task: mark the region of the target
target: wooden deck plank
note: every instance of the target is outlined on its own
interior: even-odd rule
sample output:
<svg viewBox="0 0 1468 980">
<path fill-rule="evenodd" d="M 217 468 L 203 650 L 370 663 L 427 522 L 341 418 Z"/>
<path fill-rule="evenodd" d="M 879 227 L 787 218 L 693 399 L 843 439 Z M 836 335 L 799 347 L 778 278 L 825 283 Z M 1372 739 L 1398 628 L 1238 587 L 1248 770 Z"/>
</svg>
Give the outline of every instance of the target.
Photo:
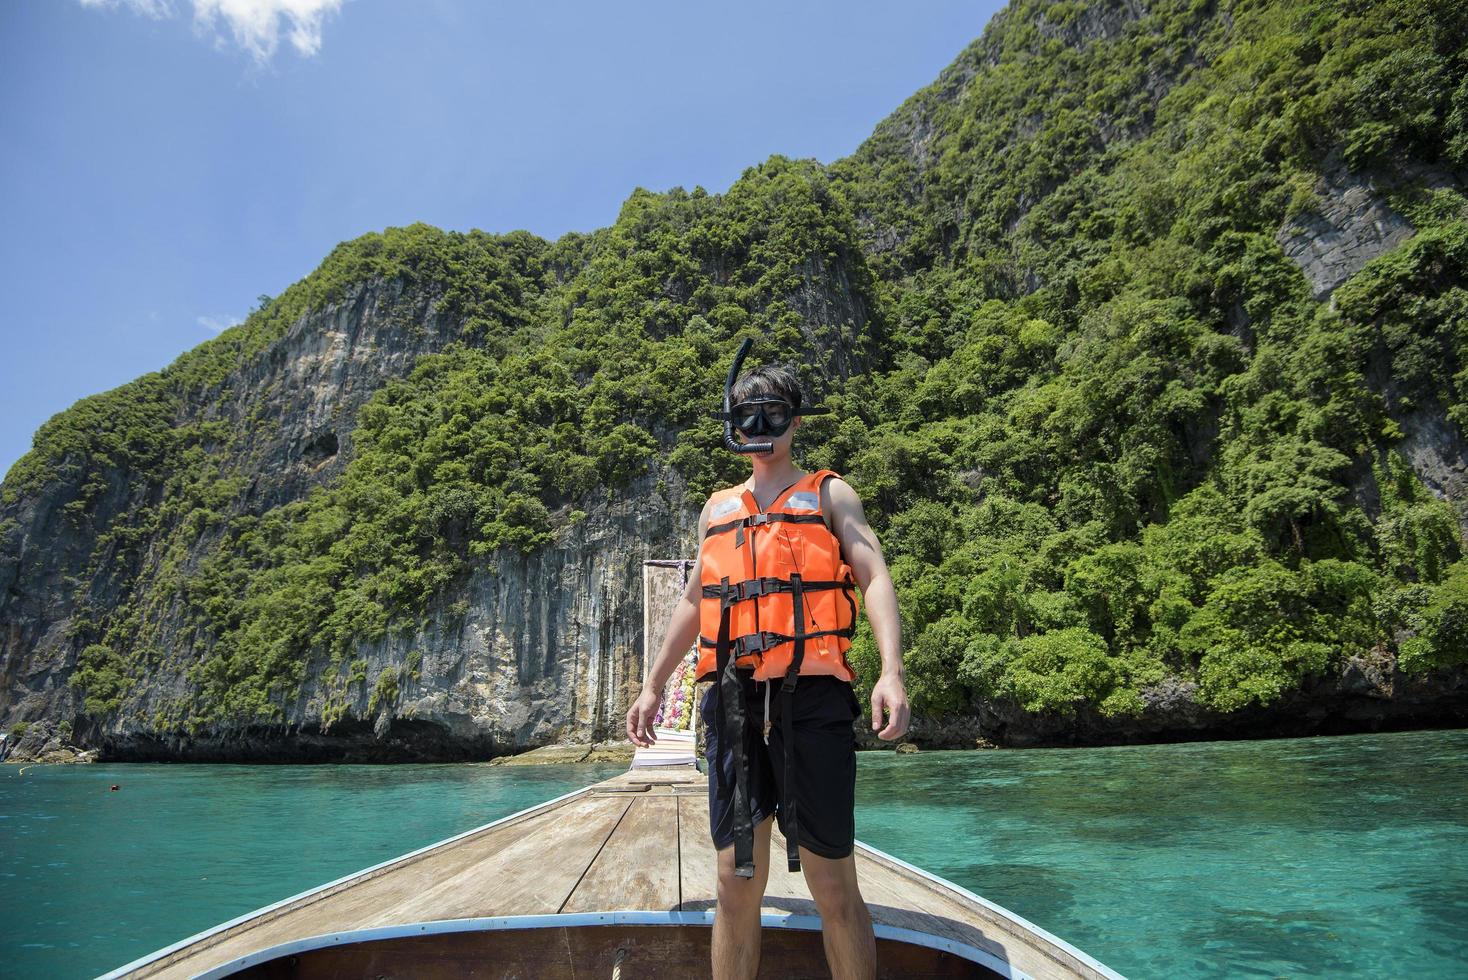
<svg viewBox="0 0 1468 980">
<path fill-rule="evenodd" d="M 447 880 L 423 879 L 408 900 L 383 914 L 382 922 L 519 914 L 548 914 L 558 912 L 634 801 L 624 798 L 592 797 L 544 818 L 531 834 L 530 828 L 487 862 Z"/>
<path fill-rule="evenodd" d="M 717 877 L 716 868 L 717 854 L 710 836 L 707 796 L 691 796 L 678 797 L 681 900 L 680 909 L 686 911 L 705 911 L 715 907 Z"/>
<path fill-rule="evenodd" d="M 1100 976 L 1078 960 L 1017 926 L 1012 920 L 879 856 L 857 852 L 864 896 L 875 920 L 901 927 L 926 931 L 991 951 L 1038 980 Z"/>
<path fill-rule="evenodd" d="M 428 854 L 413 866 L 395 873 L 392 881 L 368 881 L 335 897 L 331 903 L 331 920 L 335 922 L 354 916 L 373 926 L 403 920 L 403 916 L 427 909 L 446 910 L 454 905 L 470 908 L 489 907 L 500 888 L 486 869 L 496 867 L 510 855 L 524 856 L 545 833 L 558 837 L 581 825 L 604 825 L 608 831 L 625 807 L 625 801 L 594 798 L 587 796 L 475 840 L 472 845 L 464 844 Z M 511 879 L 524 874 L 525 867 L 504 869 Z M 431 896 L 445 900 L 442 905 L 427 899 Z M 584 859 L 588 864 L 595 854 L 592 850 Z M 566 854 L 565 861 L 575 860 L 575 854 Z M 461 856 L 452 855 L 453 850 L 466 852 Z M 474 915 L 498 913 L 469 912 Z M 584 863 L 574 874 L 584 871 Z"/>
<path fill-rule="evenodd" d="M 566 913 L 615 909 L 673 910 L 679 905 L 678 799 L 670 795 L 632 798 L 628 809 L 559 911 Z"/>
<path fill-rule="evenodd" d="M 385 880 L 372 879 L 330 898 L 318 917 L 325 931 L 343 928 L 342 922 L 360 921 L 366 926 L 416 920 L 407 917 L 452 918 L 457 908 L 465 915 L 493 915 L 519 901 L 539 912 L 553 912 L 569 892 L 627 806 L 628 800 L 587 797 L 572 801 L 475 842 L 473 849 L 463 846 L 443 850 L 472 850 L 466 862 L 433 853 Z M 538 851 L 549 839 L 558 841 L 555 865 L 549 869 Z"/>
<path fill-rule="evenodd" d="M 858 850 L 857 859 L 859 887 L 874 922 L 931 933 L 986 950 L 1007 961 L 1014 955 L 1009 951 L 1003 935 L 974 920 L 974 910 L 969 905 L 957 906 L 948 898 L 924 887 L 924 882 L 890 873 L 886 867 Z M 1027 966 L 1026 971 L 1037 977 L 1043 976 Z"/>
</svg>

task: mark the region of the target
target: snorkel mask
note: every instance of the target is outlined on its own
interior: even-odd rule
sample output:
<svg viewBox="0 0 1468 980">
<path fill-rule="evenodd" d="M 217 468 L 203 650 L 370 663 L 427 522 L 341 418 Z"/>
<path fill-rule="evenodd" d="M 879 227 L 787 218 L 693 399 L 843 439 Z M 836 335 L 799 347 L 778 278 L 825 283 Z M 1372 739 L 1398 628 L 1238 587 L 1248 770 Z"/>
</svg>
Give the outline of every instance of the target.
<svg viewBox="0 0 1468 980">
<path fill-rule="evenodd" d="M 739 453 L 768 453 L 773 451 L 773 443 L 769 441 L 739 443 L 734 434 L 736 426 L 746 437 L 779 437 L 785 433 L 797 415 L 827 414 L 829 410 L 814 408 L 796 408 L 787 401 L 777 397 L 763 397 L 746 400 L 736 406 L 731 404 L 733 387 L 744 359 L 753 342 L 747 337 L 740 345 L 727 376 L 724 391 L 722 411 L 711 413 L 712 417 L 724 420 L 723 446 L 728 450 Z"/>
<path fill-rule="evenodd" d="M 733 425 L 746 436 L 781 436 L 787 431 L 794 417 L 792 406 L 784 399 L 771 397 L 752 399 L 740 403 L 733 408 Z"/>
</svg>

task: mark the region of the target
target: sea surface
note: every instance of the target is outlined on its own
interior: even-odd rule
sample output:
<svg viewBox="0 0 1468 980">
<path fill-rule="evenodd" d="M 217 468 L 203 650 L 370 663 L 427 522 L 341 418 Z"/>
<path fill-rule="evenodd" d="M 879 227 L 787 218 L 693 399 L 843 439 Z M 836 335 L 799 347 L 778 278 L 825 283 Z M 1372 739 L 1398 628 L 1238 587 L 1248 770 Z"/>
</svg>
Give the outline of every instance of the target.
<svg viewBox="0 0 1468 980">
<path fill-rule="evenodd" d="M 1130 978 L 1468 976 L 1468 730 L 1105 748 L 859 754 L 857 832 L 863 841 L 970 889 L 1058 936 Z M 621 766 L 354 765 L 272 766 L 153 764 L 33 765 L 0 765 L 0 977 L 89 978 L 244 913 L 614 774 Z"/>
</svg>

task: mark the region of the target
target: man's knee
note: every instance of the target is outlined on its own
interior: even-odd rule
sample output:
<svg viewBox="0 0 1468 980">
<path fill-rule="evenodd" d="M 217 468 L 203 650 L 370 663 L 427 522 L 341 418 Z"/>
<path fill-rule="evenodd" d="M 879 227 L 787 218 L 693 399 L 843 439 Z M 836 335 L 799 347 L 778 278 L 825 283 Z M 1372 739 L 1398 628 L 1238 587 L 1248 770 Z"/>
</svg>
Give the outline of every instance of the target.
<svg viewBox="0 0 1468 980">
<path fill-rule="evenodd" d="M 802 870 L 809 890 L 823 918 L 845 918 L 855 915 L 862 904 L 855 868 L 854 853 L 840 859 L 824 858 L 801 846 L 800 853 Z"/>
<path fill-rule="evenodd" d="M 732 906 L 749 904 L 757 908 L 762 900 L 768 877 L 767 859 L 756 858 L 755 876 L 745 877 L 735 874 L 733 847 L 729 846 L 719 851 L 717 891 L 720 903 Z"/>
<path fill-rule="evenodd" d="M 756 863 L 755 876 L 747 878 L 735 875 L 734 848 L 732 844 L 719 849 L 717 853 L 718 861 L 717 897 L 720 906 L 732 912 L 757 912 L 761 905 L 768 877 L 769 839 L 774 817 L 767 817 L 755 826 L 754 852 Z"/>
<path fill-rule="evenodd" d="M 739 915 L 755 913 L 759 910 L 763 897 L 763 887 L 757 878 L 744 878 L 720 873 L 717 889 L 717 897 L 720 908 Z"/>
</svg>

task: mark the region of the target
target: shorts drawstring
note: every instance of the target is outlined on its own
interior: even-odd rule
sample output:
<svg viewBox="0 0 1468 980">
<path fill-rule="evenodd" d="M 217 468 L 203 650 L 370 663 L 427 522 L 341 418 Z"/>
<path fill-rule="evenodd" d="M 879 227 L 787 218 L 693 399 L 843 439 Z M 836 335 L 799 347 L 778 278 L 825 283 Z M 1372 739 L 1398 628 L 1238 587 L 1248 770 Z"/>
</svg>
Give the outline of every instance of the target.
<svg viewBox="0 0 1468 980">
<path fill-rule="evenodd" d="M 768 746 L 769 740 L 769 734 L 771 726 L 769 718 L 770 692 L 770 685 L 768 679 L 762 682 L 765 688 L 764 699 L 764 711 L 763 740 Z"/>
</svg>

